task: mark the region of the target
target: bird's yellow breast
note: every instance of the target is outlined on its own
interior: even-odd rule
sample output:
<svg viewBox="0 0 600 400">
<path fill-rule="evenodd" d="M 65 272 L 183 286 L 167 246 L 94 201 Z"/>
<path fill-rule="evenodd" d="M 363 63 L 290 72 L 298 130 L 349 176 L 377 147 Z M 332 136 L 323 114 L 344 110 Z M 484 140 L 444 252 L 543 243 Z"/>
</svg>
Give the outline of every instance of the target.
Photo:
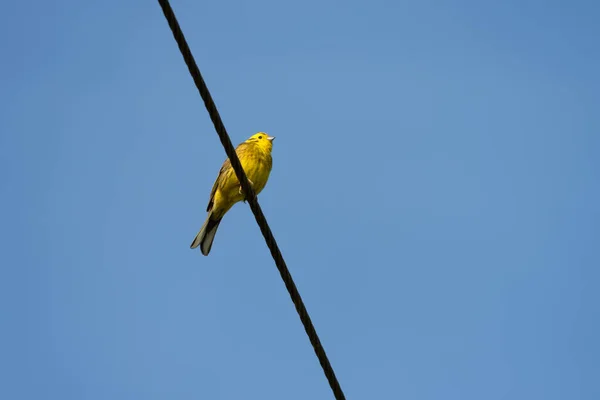
<svg viewBox="0 0 600 400">
<path fill-rule="evenodd" d="M 263 190 L 268 180 L 272 166 L 272 158 L 270 152 L 253 143 L 242 143 L 236 150 L 237 155 L 248 178 L 252 183 L 253 188 L 257 196 Z M 230 165 L 228 169 L 225 173 L 215 193 L 213 210 L 218 214 L 224 215 L 235 203 L 244 200 L 244 195 L 240 191 L 240 184 L 238 179 Z"/>
</svg>

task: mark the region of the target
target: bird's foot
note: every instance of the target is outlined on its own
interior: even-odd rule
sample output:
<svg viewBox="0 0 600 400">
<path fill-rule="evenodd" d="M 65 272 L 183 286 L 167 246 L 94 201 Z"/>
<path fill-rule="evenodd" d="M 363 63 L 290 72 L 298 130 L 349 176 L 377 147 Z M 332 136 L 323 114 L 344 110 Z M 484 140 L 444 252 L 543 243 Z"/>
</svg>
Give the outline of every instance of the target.
<svg viewBox="0 0 600 400">
<path fill-rule="evenodd" d="M 245 203 L 247 199 L 246 198 L 246 197 L 243 192 L 243 190 L 241 184 L 240 185 L 239 190 L 239 194 L 244 195 L 243 202 Z M 253 185 L 253 183 L 249 178 L 248 181 L 249 182 L 252 187 Z"/>
</svg>

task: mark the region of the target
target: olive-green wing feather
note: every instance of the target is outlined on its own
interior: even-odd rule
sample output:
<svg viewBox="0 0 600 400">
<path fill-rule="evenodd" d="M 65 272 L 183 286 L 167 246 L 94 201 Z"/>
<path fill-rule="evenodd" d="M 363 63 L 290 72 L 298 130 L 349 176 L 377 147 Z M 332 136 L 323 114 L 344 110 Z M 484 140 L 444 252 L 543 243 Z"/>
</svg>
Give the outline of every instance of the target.
<svg viewBox="0 0 600 400">
<path fill-rule="evenodd" d="M 217 178 L 214 183 L 209 197 L 209 201 L 206 212 L 210 212 L 212 208 L 214 200 L 214 196 L 218 188 L 221 187 L 226 180 L 226 176 L 230 173 L 234 173 L 229 158 L 227 158 L 222 165 Z M 236 153 L 239 157 L 241 152 L 245 150 L 248 145 L 245 141 L 236 147 Z"/>
<path fill-rule="evenodd" d="M 216 179 L 211 190 L 209 198 L 209 202 L 207 206 L 207 212 L 210 212 L 212 208 L 214 202 L 214 198 L 216 191 L 223 182 L 228 170 L 231 169 L 231 164 L 229 160 L 230 159 L 226 159 L 222 166 Z"/>
</svg>

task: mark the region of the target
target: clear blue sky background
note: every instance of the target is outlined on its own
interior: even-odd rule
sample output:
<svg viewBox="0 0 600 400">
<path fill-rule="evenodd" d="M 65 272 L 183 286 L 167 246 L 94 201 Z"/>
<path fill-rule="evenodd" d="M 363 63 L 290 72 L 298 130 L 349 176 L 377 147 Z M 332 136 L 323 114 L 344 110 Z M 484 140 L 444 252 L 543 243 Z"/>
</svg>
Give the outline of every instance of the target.
<svg viewBox="0 0 600 400">
<path fill-rule="evenodd" d="M 445 400 L 600 399 L 599 303 L 600 103 L 599 3 L 595 1 L 252 1 L 173 1 L 173 6 L 235 144 L 261 129 L 276 136 L 273 174 L 259 199 L 348 398 Z M 156 1 L 100 2 L 38 0 L 5 3 L 1 28 L 0 163 L 2 206 L 0 300 L 0 399 L 83 399 L 331 399 L 331 392 L 248 206 L 240 203 L 224 219 L 209 258 L 188 247 L 204 219 L 209 190 L 225 155 Z"/>
</svg>

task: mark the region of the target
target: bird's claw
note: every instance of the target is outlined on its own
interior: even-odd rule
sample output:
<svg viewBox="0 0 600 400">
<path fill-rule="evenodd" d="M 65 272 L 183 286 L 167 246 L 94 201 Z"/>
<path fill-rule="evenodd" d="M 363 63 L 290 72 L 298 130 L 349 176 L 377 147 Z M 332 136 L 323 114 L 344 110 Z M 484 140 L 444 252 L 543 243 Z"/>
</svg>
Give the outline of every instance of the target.
<svg viewBox="0 0 600 400">
<path fill-rule="evenodd" d="M 241 183 L 239 189 L 239 194 L 242 195 L 244 194 L 242 189 Z M 252 186 L 253 186 L 253 182 L 249 179 L 248 180 L 249 184 Z M 244 197 L 242 201 L 243 201 L 245 204 L 247 200 L 245 196 L 245 194 L 244 196 Z"/>
</svg>

